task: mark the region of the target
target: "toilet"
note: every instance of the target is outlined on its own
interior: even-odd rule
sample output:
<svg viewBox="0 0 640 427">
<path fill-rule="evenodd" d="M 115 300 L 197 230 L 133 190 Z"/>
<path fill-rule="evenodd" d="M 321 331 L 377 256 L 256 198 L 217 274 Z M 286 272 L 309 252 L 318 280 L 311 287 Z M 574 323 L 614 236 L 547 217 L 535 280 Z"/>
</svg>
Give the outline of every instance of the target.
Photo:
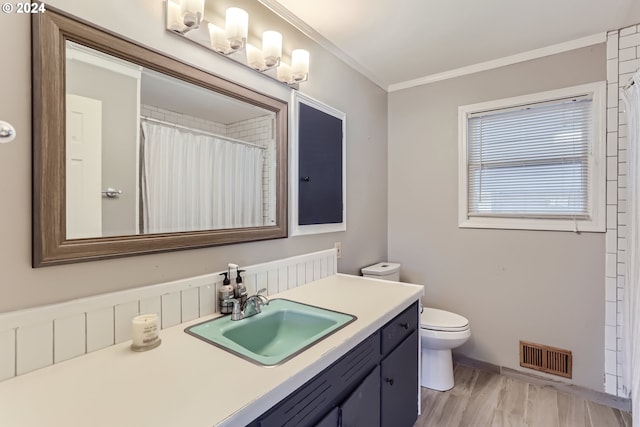
<svg viewBox="0 0 640 427">
<path fill-rule="evenodd" d="M 420 380 L 421 386 L 438 391 L 446 391 L 454 387 L 452 356 L 451 350 L 463 344 L 471 337 L 469 321 L 464 317 L 454 313 L 443 310 L 421 306 L 420 325 L 421 359 L 421 376 Z M 400 263 L 381 262 L 364 268 L 361 271 L 364 277 L 374 278 L 392 281 L 399 281 Z"/>
<path fill-rule="evenodd" d="M 467 319 L 460 315 L 443 310 L 424 307 L 421 315 L 420 336 L 422 353 L 421 360 L 421 386 L 440 391 L 450 390 L 454 386 L 452 356 L 452 349 L 459 347 L 467 341 L 471 335 L 470 325 Z"/>
</svg>

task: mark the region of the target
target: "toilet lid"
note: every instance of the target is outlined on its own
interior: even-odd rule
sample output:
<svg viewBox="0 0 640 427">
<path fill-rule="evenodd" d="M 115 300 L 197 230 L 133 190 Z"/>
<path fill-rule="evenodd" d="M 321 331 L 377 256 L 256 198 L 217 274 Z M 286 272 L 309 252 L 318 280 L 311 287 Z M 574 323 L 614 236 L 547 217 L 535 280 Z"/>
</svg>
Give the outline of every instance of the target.
<svg viewBox="0 0 640 427">
<path fill-rule="evenodd" d="M 421 316 L 421 328 L 442 331 L 460 331 L 468 329 L 469 325 L 469 321 L 463 316 L 443 310 L 424 307 Z"/>
</svg>

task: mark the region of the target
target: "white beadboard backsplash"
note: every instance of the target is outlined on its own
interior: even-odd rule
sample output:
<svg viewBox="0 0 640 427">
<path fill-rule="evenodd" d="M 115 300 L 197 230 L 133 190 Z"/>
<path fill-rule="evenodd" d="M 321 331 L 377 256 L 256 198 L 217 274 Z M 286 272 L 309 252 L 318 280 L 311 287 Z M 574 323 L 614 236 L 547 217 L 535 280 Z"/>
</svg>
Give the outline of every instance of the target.
<svg viewBox="0 0 640 427">
<path fill-rule="evenodd" d="M 131 319 L 140 314 L 159 314 L 162 330 L 218 312 L 217 291 L 223 279 L 219 272 L 180 280 L 29 309 L 0 314 L 0 381 L 117 344 L 131 340 Z M 258 289 L 266 288 L 268 296 L 335 274 L 337 270 L 336 249 L 332 249 L 245 267 L 244 280 L 249 294 L 254 294 Z"/>
</svg>

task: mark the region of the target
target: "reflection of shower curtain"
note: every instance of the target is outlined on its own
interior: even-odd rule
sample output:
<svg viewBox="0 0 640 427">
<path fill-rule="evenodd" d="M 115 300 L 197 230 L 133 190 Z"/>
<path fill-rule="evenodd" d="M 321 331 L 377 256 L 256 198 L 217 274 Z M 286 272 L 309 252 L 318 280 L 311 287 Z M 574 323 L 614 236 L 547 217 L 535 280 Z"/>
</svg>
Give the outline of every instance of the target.
<svg viewBox="0 0 640 427">
<path fill-rule="evenodd" d="M 142 154 L 143 158 L 142 173 L 142 215 L 145 233 L 157 233 L 257 226 L 263 225 L 262 194 L 263 149 L 169 126 L 143 121 Z"/>
<path fill-rule="evenodd" d="M 625 286 L 624 293 L 622 336 L 624 385 L 631 394 L 632 402 L 633 426 L 640 427 L 640 366 L 638 362 L 640 358 L 640 180 L 640 73 L 636 73 L 633 79 L 634 85 L 623 91 L 623 98 L 626 105 L 628 129 L 628 152 L 627 203 L 628 227 Z"/>
</svg>

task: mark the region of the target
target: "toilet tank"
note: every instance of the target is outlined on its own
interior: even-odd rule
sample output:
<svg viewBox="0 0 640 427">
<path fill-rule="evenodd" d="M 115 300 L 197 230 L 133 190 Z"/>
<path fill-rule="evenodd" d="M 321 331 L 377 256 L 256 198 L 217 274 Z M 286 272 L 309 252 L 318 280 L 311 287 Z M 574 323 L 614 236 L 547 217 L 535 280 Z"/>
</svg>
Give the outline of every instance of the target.
<svg viewBox="0 0 640 427">
<path fill-rule="evenodd" d="M 361 271 L 364 277 L 368 277 L 375 278 L 392 281 L 399 281 L 400 279 L 399 271 L 400 271 L 400 263 L 381 262 L 367 267 L 362 268 Z"/>
</svg>

